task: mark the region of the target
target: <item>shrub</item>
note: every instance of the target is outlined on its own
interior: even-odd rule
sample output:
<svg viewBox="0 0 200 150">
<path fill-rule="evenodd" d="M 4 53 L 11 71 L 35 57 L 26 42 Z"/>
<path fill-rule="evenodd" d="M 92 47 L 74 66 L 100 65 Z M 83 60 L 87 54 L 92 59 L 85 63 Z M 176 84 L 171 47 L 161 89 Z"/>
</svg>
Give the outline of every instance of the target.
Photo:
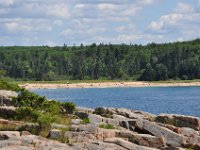
<svg viewBox="0 0 200 150">
<path fill-rule="evenodd" d="M 65 103 L 61 103 L 61 111 L 67 114 L 72 114 L 76 107 L 77 106 L 73 103 L 71 102 L 63 102 Z"/>
<path fill-rule="evenodd" d="M 21 89 L 21 91 L 17 97 L 13 98 L 13 102 L 14 101 L 16 106 L 19 107 L 30 107 L 35 109 L 39 107 L 39 105 L 40 107 L 42 103 L 46 101 L 46 98 L 33 93 L 28 91 L 28 90 L 23 89 L 22 91 Z"/>
<path fill-rule="evenodd" d="M 98 126 L 101 128 L 108 129 L 115 129 L 113 125 L 109 124 L 102 124 Z"/>
<path fill-rule="evenodd" d="M 40 129 L 39 125 L 37 124 L 39 123 L 27 123 L 23 124 L 22 126 L 19 126 L 21 127 L 17 130 L 21 132 L 24 131 L 26 131 L 30 132 L 30 133 L 35 135 L 39 135 Z"/>
<path fill-rule="evenodd" d="M 40 128 L 40 135 L 44 137 L 47 137 L 51 128 L 51 124 L 53 123 L 55 119 L 54 116 L 53 116 L 49 113 L 45 113 L 47 114 L 41 114 L 37 121 L 38 121 Z"/>
<path fill-rule="evenodd" d="M 34 108 L 28 107 L 20 107 L 22 108 L 18 108 L 16 111 L 16 118 L 21 120 L 30 121 L 35 121 L 33 122 L 37 121 L 38 117 L 39 117 L 39 113 L 36 111 L 32 109 Z"/>
<path fill-rule="evenodd" d="M 16 91 L 20 91 L 21 90 L 19 86 L 18 85 L 9 83 L 2 79 L 0 79 L 0 89 L 9 90 Z"/>
<path fill-rule="evenodd" d="M 89 118 L 85 118 L 82 120 L 82 124 L 86 124 L 90 123 L 90 122 Z"/>
<path fill-rule="evenodd" d="M 59 114 L 60 110 L 60 107 L 61 103 L 57 101 L 51 100 L 46 100 L 48 101 L 44 101 L 44 103 L 42 105 L 42 110 L 48 113 L 55 114 Z"/>
</svg>

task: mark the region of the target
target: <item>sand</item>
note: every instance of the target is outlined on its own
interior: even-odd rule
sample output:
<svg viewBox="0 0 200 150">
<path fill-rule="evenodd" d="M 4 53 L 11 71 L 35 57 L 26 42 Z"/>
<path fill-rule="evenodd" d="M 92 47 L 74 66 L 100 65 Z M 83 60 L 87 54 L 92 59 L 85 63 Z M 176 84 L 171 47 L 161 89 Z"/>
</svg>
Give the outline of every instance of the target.
<svg viewBox="0 0 200 150">
<path fill-rule="evenodd" d="M 200 82 L 196 82 L 182 83 L 184 82 L 178 83 L 160 83 L 142 82 L 104 82 L 100 83 L 78 83 L 62 84 L 38 83 L 30 83 L 22 84 L 18 85 L 27 89 L 48 89 L 65 88 L 101 88 L 118 87 L 161 87 L 178 86 L 200 86 Z"/>
</svg>

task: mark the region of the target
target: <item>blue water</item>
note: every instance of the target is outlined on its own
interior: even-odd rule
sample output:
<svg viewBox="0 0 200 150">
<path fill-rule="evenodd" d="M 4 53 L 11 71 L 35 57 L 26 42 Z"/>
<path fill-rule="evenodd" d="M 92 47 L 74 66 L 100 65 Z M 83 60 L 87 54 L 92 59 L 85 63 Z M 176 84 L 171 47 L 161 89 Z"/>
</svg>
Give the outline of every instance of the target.
<svg viewBox="0 0 200 150">
<path fill-rule="evenodd" d="M 77 104 L 77 106 L 92 108 L 103 106 L 108 107 L 127 108 L 135 110 L 141 110 L 149 112 L 154 114 L 167 113 L 180 114 L 191 115 L 200 117 L 200 87 L 138 87 L 133 88 L 101 88 L 79 89 L 35 89 L 31 91 L 41 95 L 45 96 L 50 99 L 61 101 L 69 101 L 73 102 Z"/>
</svg>

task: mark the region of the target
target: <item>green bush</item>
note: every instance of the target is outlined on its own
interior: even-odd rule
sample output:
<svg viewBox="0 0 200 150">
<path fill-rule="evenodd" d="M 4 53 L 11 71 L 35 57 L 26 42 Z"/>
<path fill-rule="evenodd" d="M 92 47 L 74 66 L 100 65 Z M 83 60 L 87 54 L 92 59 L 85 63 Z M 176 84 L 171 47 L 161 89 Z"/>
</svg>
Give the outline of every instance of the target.
<svg viewBox="0 0 200 150">
<path fill-rule="evenodd" d="M 2 79 L 0 79 L 0 89 L 6 90 L 19 91 L 21 90 L 19 86 L 18 85 L 9 83 Z"/>
<path fill-rule="evenodd" d="M 20 107 L 22 108 L 18 108 L 16 111 L 16 118 L 21 120 L 28 121 L 35 121 L 33 122 L 37 121 L 38 117 L 39 117 L 39 113 L 32 108 L 30 107 Z"/>
<path fill-rule="evenodd" d="M 98 126 L 101 128 L 108 129 L 115 129 L 113 125 L 109 124 L 102 124 Z"/>
<path fill-rule="evenodd" d="M 70 102 L 63 102 L 65 103 L 61 103 L 61 111 L 64 113 L 68 114 L 72 114 L 76 107 L 76 105 L 74 103 Z"/>
<path fill-rule="evenodd" d="M 85 118 L 82 120 L 82 124 L 86 124 L 90 123 L 90 122 L 89 118 Z"/>
<path fill-rule="evenodd" d="M 48 101 L 44 101 L 42 105 L 42 110 L 48 113 L 55 114 L 59 114 L 60 112 L 61 103 L 57 101 L 51 100 L 46 100 Z"/>
<path fill-rule="evenodd" d="M 30 107 L 36 109 L 41 108 L 38 106 L 41 106 L 46 100 L 46 98 L 42 96 L 40 96 L 31 92 L 27 90 L 24 89 L 19 93 L 18 97 L 13 98 L 13 102 L 14 101 L 16 106 L 19 107 Z"/>
<path fill-rule="evenodd" d="M 47 114 L 41 114 L 37 121 L 39 123 L 40 129 L 40 135 L 44 137 L 47 137 L 51 128 L 51 124 L 53 123 L 55 119 L 54 116 L 53 116 L 49 113 L 45 113 Z"/>
</svg>

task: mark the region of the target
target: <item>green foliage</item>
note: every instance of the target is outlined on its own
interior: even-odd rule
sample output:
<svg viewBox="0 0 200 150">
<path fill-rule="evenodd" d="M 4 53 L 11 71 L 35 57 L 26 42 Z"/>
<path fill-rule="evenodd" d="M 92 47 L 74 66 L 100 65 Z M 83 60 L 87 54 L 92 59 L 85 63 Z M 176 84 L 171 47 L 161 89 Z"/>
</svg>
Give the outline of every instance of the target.
<svg viewBox="0 0 200 150">
<path fill-rule="evenodd" d="M 50 126 L 51 124 L 52 123 L 53 123 L 55 119 L 54 116 L 53 117 L 50 113 L 46 113 L 44 114 L 40 114 L 39 119 L 38 117 L 38 122 L 41 126 L 45 125 Z"/>
<path fill-rule="evenodd" d="M 115 129 L 113 125 L 109 124 L 102 124 L 98 126 L 101 128 L 108 129 Z"/>
<path fill-rule="evenodd" d="M 20 89 L 21 88 L 17 85 L 9 83 L 4 80 L 0 79 L 0 89 L 6 90 L 19 91 Z"/>
<path fill-rule="evenodd" d="M 52 117 L 52 114 L 48 113 L 44 114 L 41 114 L 38 119 L 37 122 L 39 123 L 40 129 L 40 135 L 44 137 L 47 137 L 51 128 L 51 124 L 53 123 L 55 119 L 53 115 Z"/>
<path fill-rule="evenodd" d="M 44 101 L 41 105 L 43 106 L 41 106 L 42 110 L 48 113 L 55 114 L 59 114 L 60 112 L 61 103 L 57 101 L 53 100 L 48 100 Z"/>
<path fill-rule="evenodd" d="M 30 107 L 21 107 L 17 109 L 16 112 L 16 118 L 22 120 L 22 119 L 26 121 L 33 121 L 33 122 L 37 121 L 38 117 L 39 117 L 39 113 L 32 108 Z"/>
<path fill-rule="evenodd" d="M 82 124 L 86 124 L 90 123 L 90 119 L 88 118 L 83 118 L 82 123 Z"/>
<path fill-rule="evenodd" d="M 46 100 L 47 102 L 46 98 L 33 93 L 27 90 L 23 89 L 19 94 L 18 96 L 19 97 L 13 98 L 13 102 L 14 101 L 16 106 L 19 107 L 30 107 L 34 109 L 37 109 L 41 108 L 42 105 Z"/>
<path fill-rule="evenodd" d="M 12 47 L 0 47 L 0 67 L 7 72 L 2 74 L 15 79 L 43 81 L 50 80 L 50 81 L 57 80 L 65 80 L 69 79 L 78 80 L 105 79 L 110 80 L 117 79 L 124 80 L 133 79 L 153 81 L 153 80 L 180 79 L 200 79 L 200 39 L 191 41 L 160 44 L 151 43 L 144 46 L 140 45 L 128 45 L 122 44 L 118 45 L 108 44 L 102 44 L 98 45 L 94 44 L 87 46 L 82 45 L 69 47 L 65 45 L 62 47 L 49 47 L 45 46 L 25 47 L 16 46 Z"/>
<path fill-rule="evenodd" d="M 76 105 L 72 102 L 63 102 L 65 103 L 61 103 L 61 108 L 62 112 L 66 113 L 67 114 L 72 114 L 76 107 Z"/>
<path fill-rule="evenodd" d="M 0 78 L 5 75 L 6 75 L 6 71 L 4 70 L 0 70 Z"/>
</svg>

